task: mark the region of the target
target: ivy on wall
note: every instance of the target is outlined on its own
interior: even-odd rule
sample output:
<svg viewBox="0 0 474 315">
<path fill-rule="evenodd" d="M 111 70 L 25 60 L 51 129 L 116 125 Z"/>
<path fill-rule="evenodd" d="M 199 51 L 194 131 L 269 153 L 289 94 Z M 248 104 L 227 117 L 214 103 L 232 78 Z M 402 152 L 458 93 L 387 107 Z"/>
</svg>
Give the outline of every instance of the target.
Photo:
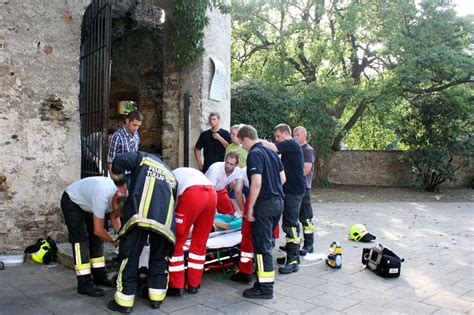
<svg viewBox="0 0 474 315">
<path fill-rule="evenodd" d="M 175 49 L 177 62 L 181 68 L 185 68 L 201 58 L 205 50 L 203 45 L 204 29 L 209 23 L 209 18 L 206 14 L 208 9 L 217 8 L 223 13 L 229 13 L 229 7 L 224 0 L 176 0 L 174 10 L 174 20 L 175 30 L 173 33 L 173 44 Z"/>
</svg>

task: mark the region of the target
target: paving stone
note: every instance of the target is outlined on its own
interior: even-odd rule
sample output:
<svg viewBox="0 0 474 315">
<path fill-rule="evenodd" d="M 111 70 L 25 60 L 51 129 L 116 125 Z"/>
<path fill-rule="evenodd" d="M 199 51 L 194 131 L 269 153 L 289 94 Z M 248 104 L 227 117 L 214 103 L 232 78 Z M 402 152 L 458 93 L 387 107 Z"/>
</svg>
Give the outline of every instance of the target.
<svg viewBox="0 0 474 315">
<path fill-rule="evenodd" d="M 216 310 L 202 305 L 197 305 L 192 307 L 173 312 L 169 313 L 175 315 L 187 315 L 192 314 L 207 315 L 222 314 L 222 312 Z"/>
<path fill-rule="evenodd" d="M 469 301 L 474 302 L 474 291 L 470 291 L 466 293 L 461 296 L 461 298 L 466 300 Z"/>
<path fill-rule="evenodd" d="M 0 307 L 0 314 L 3 315 L 9 315 L 13 314 L 18 315 L 32 315 L 30 314 L 39 315 L 48 315 L 53 314 L 53 313 L 42 306 L 32 301 L 28 301 L 23 304 L 12 304 L 4 305 Z"/>
<path fill-rule="evenodd" d="M 433 312 L 439 309 L 438 307 L 418 302 L 411 301 L 404 299 L 399 298 L 392 302 L 387 303 L 383 307 L 384 311 L 390 312 L 394 312 L 410 314 L 428 314 Z"/>
<path fill-rule="evenodd" d="M 283 297 L 281 298 L 274 299 L 274 302 L 265 306 L 269 308 L 270 308 L 287 313 L 291 311 L 292 312 L 296 312 L 300 313 L 308 311 L 316 307 L 312 304 L 299 300 L 288 297 Z"/>
<path fill-rule="evenodd" d="M 331 283 L 322 287 L 319 289 L 327 293 L 337 295 L 343 297 L 349 296 L 360 290 L 360 288 L 353 287 L 352 285 L 346 284 L 335 283 Z"/>
<path fill-rule="evenodd" d="M 278 286 L 278 288 L 275 288 L 275 291 L 285 296 L 294 298 L 299 300 L 308 301 L 315 297 L 324 293 L 324 292 L 317 288 L 310 289 L 296 285 L 287 285 L 285 286 Z"/>
<path fill-rule="evenodd" d="M 434 312 L 433 315 L 456 315 L 467 314 L 463 312 L 458 312 L 450 310 L 445 309 L 441 309 L 439 310 Z"/>
<path fill-rule="evenodd" d="M 272 314 L 276 311 L 274 310 L 266 307 L 253 303 L 246 301 L 240 301 L 240 302 L 225 306 L 218 309 L 221 312 L 227 314 L 249 315 L 254 314 Z"/>
<path fill-rule="evenodd" d="M 328 294 L 325 294 L 317 296 L 310 301 L 309 302 L 316 305 L 331 309 L 338 311 L 341 311 L 354 305 L 359 303 L 359 301 L 358 300 L 345 297 L 341 297 L 336 295 Z"/>
<path fill-rule="evenodd" d="M 188 299 L 186 295 L 182 297 L 167 297 L 160 307 L 160 310 L 164 312 L 169 313 L 183 309 L 191 307 L 197 305 L 197 301 L 190 299 Z"/>
<path fill-rule="evenodd" d="M 454 296 L 442 295 L 440 294 L 436 294 L 431 297 L 423 301 L 424 303 L 437 306 L 455 311 L 466 312 L 474 307 L 474 302 L 463 300 L 458 298 Z"/>
<path fill-rule="evenodd" d="M 199 294 L 199 292 L 196 296 L 186 295 L 186 298 L 188 298 L 192 300 L 198 304 L 206 306 L 215 309 L 221 308 L 221 307 L 236 303 L 238 301 L 236 297 L 221 293 L 222 294 Z"/>
<path fill-rule="evenodd" d="M 384 314 L 384 315 L 391 314 L 400 314 L 397 312 L 391 312 L 384 309 L 383 307 L 375 305 L 372 303 L 365 301 L 348 308 L 344 310 L 343 314 L 354 315 L 371 315 L 371 314 L 375 315 Z"/>
<path fill-rule="evenodd" d="M 381 307 L 384 305 L 397 299 L 397 297 L 388 293 L 376 293 L 376 294 L 372 291 L 365 290 L 361 289 L 360 291 L 356 292 L 349 296 L 348 297 L 355 300 L 359 301 L 363 304 L 368 305 L 372 308 L 375 307 Z"/>
<path fill-rule="evenodd" d="M 317 307 L 307 312 L 303 313 L 308 315 L 313 314 L 317 315 L 321 314 L 328 315 L 340 315 L 345 313 L 341 312 L 326 308 L 322 307 Z"/>
</svg>

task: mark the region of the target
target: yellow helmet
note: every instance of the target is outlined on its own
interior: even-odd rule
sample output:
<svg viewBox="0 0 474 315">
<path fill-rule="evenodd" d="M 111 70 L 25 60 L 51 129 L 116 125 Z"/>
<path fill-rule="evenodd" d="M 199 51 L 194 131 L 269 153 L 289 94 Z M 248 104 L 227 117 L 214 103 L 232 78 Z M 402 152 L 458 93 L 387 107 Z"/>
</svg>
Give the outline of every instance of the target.
<svg viewBox="0 0 474 315">
<path fill-rule="evenodd" d="M 52 248 L 47 240 L 42 240 L 40 244 L 40 248 L 36 252 L 32 253 L 32 260 L 36 262 L 36 263 L 40 263 L 40 264 L 44 262 L 44 257 L 47 252 Z"/>
<path fill-rule="evenodd" d="M 352 239 L 356 241 L 360 241 L 362 237 L 364 237 L 367 233 L 368 235 L 368 231 L 366 228 L 363 224 L 355 224 L 350 228 L 349 235 L 349 239 Z"/>
</svg>

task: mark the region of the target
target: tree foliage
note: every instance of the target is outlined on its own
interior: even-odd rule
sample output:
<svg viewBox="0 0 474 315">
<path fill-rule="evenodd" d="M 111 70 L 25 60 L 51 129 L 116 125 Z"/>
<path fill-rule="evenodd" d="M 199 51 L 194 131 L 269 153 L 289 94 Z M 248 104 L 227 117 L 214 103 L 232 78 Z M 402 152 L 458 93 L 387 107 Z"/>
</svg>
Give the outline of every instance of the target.
<svg viewBox="0 0 474 315">
<path fill-rule="evenodd" d="M 234 0 L 232 4 L 233 32 L 232 61 L 234 82 L 246 79 L 258 80 L 280 85 L 298 98 L 310 95 L 315 102 L 305 101 L 303 105 L 309 108 L 298 108 L 305 113 L 315 110 L 333 118 L 338 123 L 332 134 L 324 133 L 330 138 L 332 150 L 339 150 L 344 138 L 346 144 L 361 148 L 396 148 L 399 137 L 395 131 L 395 119 L 413 99 L 431 98 L 434 94 L 473 82 L 474 64 L 469 46 L 473 41 L 473 23 L 470 17 L 458 17 L 450 5 L 436 0 L 423 0 L 417 5 L 410 0 L 393 1 L 377 0 L 368 1 L 350 0 L 283 0 L 277 1 L 249 0 Z M 318 129 L 320 125 L 308 125 L 309 129 Z"/>
<path fill-rule="evenodd" d="M 455 173 L 462 165 L 472 161 L 474 149 L 474 124 L 473 117 L 474 95 L 473 90 L 458 87 L 450 90 L 412 99 L 401 116 L 396 130 L 400 136 L 400 141 L 407 149 L 405 157 L 413 166 L 413 170 L 421 184 L 429 191 L 438 191 L 441 184 L 446 181 L 452 181 L 456 179 Z M 455 164 L 455 159 L 460 160 Z"/>
</svg>

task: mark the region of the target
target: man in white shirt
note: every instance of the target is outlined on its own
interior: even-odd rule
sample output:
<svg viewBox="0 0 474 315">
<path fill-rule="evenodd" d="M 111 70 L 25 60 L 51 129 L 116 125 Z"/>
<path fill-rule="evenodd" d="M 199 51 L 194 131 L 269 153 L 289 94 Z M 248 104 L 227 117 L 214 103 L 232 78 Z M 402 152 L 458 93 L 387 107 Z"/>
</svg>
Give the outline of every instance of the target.
<svg viewBox="0 0 474 315">
<path fill-rule="evenodd" d="M 61 207 L 69 233 L 69 240 L 73 248 L 73 255 L 78 285 L 78 293 L 95 297 L 104 295 L 104 291 L 94 286 L 94 284 L 112 287 L 113 283 L 107 278 L 105 268 L 105 258 L 103 254 L 103 241 L 113 242 L 112 237 L 104 228 L 104 218 L 106 213 L 110 213 L 110 222 L 117 233 L 120 228 L 121 204 L 125 198 L 126 191 L 117 188 L 112 179 L 100 176 L 86 178 L 76 181 L 67 187 L 61 199 Z M 91 272 L 93 277 L 92 281 Z"/>
<path fill-rule="evenodd" d="M 232 185 L 234 186 L 237 180 L 242 180 L 243 178 L 242 170 L 237 166 L 239 163 L 239 154 L 235 151 L 230 151 L 227 155 L 224 162 L 217 162 L 211 165 L 205 174 L 207 178 L 211 181 L 217 193 L 217 211 L 220 213 L 234 215 L 235 211 L 234 207 L 228 195 L 227 186 Z M 242 215 L 244 208 L 244 201 L 242 191 L 242 185 L 236 185 L 234 190 L 237 203 L 240 212 L 240 216 Z"/>
<path fill-rule="evenodd" d="M 178 183 L 177 193 L 178 197 L 175 211 L 176 235 L 175 251 L 169 261 L 169 286 L 167 295 L 172 296 L 182 296 L 185 287 L 187 287 L 188 293 L 194 294 L 198 291 L 203 273 L 206 254 L 206 244 L 213 224 L 215 211 L 217 203 L 217 196 L 214 188 L 210 180 L 201 172 L 195 169 L 183 167 L 174 170 L 173 173 Z M 187 276 L 185 277 L 184 255 L 183 246 L 187 239 L 191 226 L 193 226 L 192 238 L 189 250 L 187 269 Z"/>
</svg>

